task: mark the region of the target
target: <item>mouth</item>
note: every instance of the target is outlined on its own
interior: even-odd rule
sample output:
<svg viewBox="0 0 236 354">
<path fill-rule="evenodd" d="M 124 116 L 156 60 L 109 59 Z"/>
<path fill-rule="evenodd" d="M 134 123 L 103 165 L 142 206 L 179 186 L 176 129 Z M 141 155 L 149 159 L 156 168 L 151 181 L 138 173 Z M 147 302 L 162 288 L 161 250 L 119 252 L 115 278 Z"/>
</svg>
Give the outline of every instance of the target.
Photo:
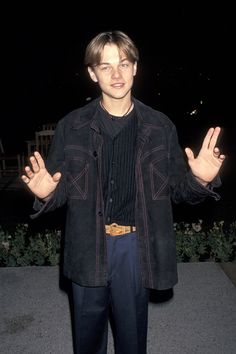
<svg viewBox="0 0 236 354">
<path fill-rule="evenodd" d="M 124 85 L 124 83 L 115 83 L 110 85 L 114 88 L 122 88 Z"/>
</svg>

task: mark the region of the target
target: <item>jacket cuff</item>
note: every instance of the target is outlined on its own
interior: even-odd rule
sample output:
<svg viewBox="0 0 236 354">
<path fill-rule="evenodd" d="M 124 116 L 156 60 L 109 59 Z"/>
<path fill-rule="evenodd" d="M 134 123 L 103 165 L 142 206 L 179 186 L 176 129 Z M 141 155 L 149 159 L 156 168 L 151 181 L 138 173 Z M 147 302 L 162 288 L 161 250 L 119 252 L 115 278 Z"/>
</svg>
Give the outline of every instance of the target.
<svg viewBox="0 0 236 354">
<path fill-rule="evenodd" d="M 216 178 L 205 186 L 202 185 L 194 176 L 190 170 L 189 175 L 189 183 L 192 189 L 194 190 L 203 197 L 211 197 L 215 199 L 217 201 L 221 198 L 219 197 L 221 196 L 212 189 L 217 188 L 221 186 L 221 180 L 218 174 L 216 177 Z"/>
<path fill-rule="evenodd" d="M 49 211 L 53 206 L 55 202 L 55 200 L 52 195 L 52 197 L 45 202 L 40 199 L 36 197 L 35 198 L 33 206 L 33 209 L 36 211 L 38 211 L 34 214 L 30 215 L 30 218 L 33 219 L 37 218 L 39 216 L 43 213 Z"/>
</svg>

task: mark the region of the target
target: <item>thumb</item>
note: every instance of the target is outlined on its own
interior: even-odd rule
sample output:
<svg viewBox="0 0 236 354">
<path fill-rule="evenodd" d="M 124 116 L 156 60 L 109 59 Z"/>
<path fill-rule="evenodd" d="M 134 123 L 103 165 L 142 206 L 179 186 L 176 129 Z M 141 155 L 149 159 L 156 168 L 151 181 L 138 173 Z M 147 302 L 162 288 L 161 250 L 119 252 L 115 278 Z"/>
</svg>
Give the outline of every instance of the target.
<svg viewBox="0 0 236 354">
<path fill-rule="evenodd" d="M 194 155 L 192 150 L 189 148 L 185 148 L 185 152 L 189 160 L 193 160 L 194 159 Z"/>
<path fill-rule="evenodd" d="M 61 173 L 60 172 L 56 172 L 52 177 L 54 182 L 59 182 L 59 181 L 61 177 Z"/>
</svg>

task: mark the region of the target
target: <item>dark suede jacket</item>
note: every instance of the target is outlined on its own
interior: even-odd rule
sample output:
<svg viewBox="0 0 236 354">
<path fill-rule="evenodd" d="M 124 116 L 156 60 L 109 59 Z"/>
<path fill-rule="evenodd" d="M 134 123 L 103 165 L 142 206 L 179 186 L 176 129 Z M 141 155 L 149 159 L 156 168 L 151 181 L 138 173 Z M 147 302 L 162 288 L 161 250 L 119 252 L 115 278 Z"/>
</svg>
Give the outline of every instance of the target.
<svg viewBox="0 0 236 354">
<path fill-rule="evenodd" d="M 38 212 L 33 217 L 55 209 L 67 202 L 67 212 L 64 254 L 64 274 L 73 281 L 84 286 L 105 286 L 107 282 L 107 267 L 106 238 L 104 226 L 104 207 L 101 176 L 101 158 L 103 141 L 96 115 L 99 98 L 84 106 L 71 112 L 58 123 L 54 138 L 46 164 L 49 172 L 54 173 L 58 171 L 62 172 L 62 177 L 51 199 L 46 204 L 36 201 L 34 207 Z M 138 122 L 138 130 L 136 160 L 136 221 L 143 286 L 159 290 L 173 287 L 177 282 L 176 246 L 174 233 L 171 202 L 185 202 L 193 204 L 200 202 L 209 196 L 219 200 L 219 195 L 213 191 L 213 184 L 206 188 L 200 185 L 192 175 L 188 168 L 178 141 L 175 125 L 162 113 L 153 109 L 134 99 Z"/>
</svg>

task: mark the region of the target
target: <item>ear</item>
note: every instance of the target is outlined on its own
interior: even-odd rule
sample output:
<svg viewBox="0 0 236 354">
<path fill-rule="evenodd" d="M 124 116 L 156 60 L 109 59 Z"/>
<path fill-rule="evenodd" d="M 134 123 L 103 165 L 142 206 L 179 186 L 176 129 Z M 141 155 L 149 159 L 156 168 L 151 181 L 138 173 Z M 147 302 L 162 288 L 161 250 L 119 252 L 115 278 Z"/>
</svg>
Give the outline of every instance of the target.
<svg viewBox="0 0 236 354">
<path fill-rule="evenodd" d="M 137 72 L 137 61 L 136 61 L 133 66 L 133 76 L 135 76 Z"/>
<path fill-rule="evenodd" d="M 98 82 L 96 75 L 92 67 L 88 67 L 88 71 L 91 79 L 95 82 Z"/>
</svg>

